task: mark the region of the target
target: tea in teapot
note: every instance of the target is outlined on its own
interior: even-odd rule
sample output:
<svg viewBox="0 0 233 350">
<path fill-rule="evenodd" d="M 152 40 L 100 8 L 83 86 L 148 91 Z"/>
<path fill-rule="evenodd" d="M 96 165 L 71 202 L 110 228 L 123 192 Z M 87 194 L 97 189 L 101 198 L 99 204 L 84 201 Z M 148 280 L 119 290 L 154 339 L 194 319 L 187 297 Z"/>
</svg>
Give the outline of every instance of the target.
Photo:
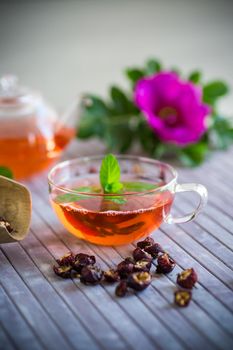
<svg viewBox="0 0 233 350">
<path fill-rule="evenodd" d="M 8 167 L 12 170 L 15 178 L 19 179 L 28 177 L 45 169 L 58 158 L 61 152 L 75 135 L 74 125 L 69 125 L 70 121 L 65 123 L 59 120 L 55 111 L 44 100 L 41 95 L 29 89 L 19 85 L 16 76 L 8 75 L 0 78 L 0 165 Z"/>
</svg>

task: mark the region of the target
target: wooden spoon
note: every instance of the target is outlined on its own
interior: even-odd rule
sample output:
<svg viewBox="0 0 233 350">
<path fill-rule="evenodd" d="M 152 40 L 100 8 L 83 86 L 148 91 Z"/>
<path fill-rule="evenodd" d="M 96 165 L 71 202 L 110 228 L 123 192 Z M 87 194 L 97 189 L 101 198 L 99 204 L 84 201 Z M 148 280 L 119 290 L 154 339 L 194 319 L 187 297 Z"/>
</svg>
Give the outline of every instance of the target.
<svg viewBox="0 0 233 350">
<path fill-rule="evenodd" d="M 4 224 L 0 224 L 0 243 L 7 243 L 16 242 L 21 240 L 25 238 L 28 232 L 30 224 L 31 216 L 31 198 L 29 190 L 21 184 L 15 181 L 2 176 L 0 176 L 0 217 L 5 219 L 10 225 L 13 230 L 7 229 Z"/>
</svg>

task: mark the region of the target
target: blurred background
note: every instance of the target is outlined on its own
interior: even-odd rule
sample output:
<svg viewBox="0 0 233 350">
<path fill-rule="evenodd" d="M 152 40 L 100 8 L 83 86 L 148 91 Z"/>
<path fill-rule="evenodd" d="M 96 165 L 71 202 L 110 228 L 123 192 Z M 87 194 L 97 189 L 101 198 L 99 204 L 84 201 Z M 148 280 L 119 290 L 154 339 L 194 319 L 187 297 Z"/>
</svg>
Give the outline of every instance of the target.
<svg viewBox="0 0 233 350">
<path fill-rule="evenodd" d="M 39 89 L 60 112 L 71 102 L 75 95 L 85 92 L 92 92 L 102 95 L 106 94 L 108 86 L 112 83 L 118 83 L 125 87 L 123 68 L 134 65 L 141 65 L 146 59 L 154 56 L 159 58 L 169 67 L 179 67 L 185 72 L 198 68 L 205 72 L 206 79 L 213 78 L 221 78 L 229 82 L 233 87 L 233 1 L 221 0 L 118 0 L 39 0 L 35 1 L 9 0 L 0 0 L 0 74 L 9 73 L 15 73 L 26 85 Z M 225 99 L 222 107 L 226 113 L 231 114 L 233 107 L 232 94 Z"/>
</svg>

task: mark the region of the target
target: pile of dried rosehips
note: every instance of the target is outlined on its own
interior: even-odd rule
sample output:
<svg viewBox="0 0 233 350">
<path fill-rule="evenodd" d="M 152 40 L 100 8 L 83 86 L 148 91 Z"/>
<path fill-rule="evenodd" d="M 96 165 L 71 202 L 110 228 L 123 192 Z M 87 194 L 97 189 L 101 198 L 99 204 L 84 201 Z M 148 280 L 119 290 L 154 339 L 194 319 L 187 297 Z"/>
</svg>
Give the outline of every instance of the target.
<svg viewBox="0 0 233 350">
<path fill-rule="evenodd" d="M 117 265 L 116 269 L 110 269 L 106 271 L 102 271 L 101 268 L 96 265 L 96 257 L 82 253 L 75 255 L 71 252 L 70 252 L 61 258 L 56 260 L 59 265 L 53 267 L 55 273 L 62 278 L 70 278 L 79 277 L 81 282 L 87 284 L 97 284 L 103 281 L 110 283 L 119 282 L 116 288 L 115 292 L 118 297 L 122 297 L 126 295 L 129 290 L 137 291 L 141 291 L 148 287 L 151 284 L 152 278 L 150 271 L 153 259 L 157 259 L 156 273 L 161 274 L 161 273 L 166 274 L 172 271 L 176 264 L 174 260 L 163 249 L 157 242 L 156 244 L 151 237 L 147 237 L 146 239 L 137 243 L 137 247 L 133 252 L 133 257 L 127 257 Z M 184 307 L 188 305 L 192 297 L 191 290 L 197 281 L 197 275 L 193 268 L 184 271 L 177 275 L 177 284 L 184 289 L 175 290 L 174 299 L 175 303 L 179 306 Z"/>
</svg>

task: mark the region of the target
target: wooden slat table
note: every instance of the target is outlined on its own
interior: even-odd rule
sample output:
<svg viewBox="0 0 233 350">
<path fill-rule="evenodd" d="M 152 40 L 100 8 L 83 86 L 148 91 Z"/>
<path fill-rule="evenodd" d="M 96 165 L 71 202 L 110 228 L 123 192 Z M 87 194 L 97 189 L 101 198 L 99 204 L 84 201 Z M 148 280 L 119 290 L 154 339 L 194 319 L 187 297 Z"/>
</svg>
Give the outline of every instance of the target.
<svg viewBox="0 0 233 350">
<path fill-rule="evenodd" d="M 141 293 L 123 298 L 116 298 L 114 292 L 115 286 L 100 285 L 89 288 L 75 280 L 62 280 L 55 275 L 52 269 L 55 259 L 70 250 L 86 252 L 96 255 L 99 264 L 104 268 L 118 263 L 122 258 L 131 254 L 134 245 L 115 247 L 103 247 L 91 245 L 79 240 L 68 234 L 58 221 L 49 204 L 46 179 L 44 174 L 26 183 L 32 191 L 33 203 L 33 215 L 30 234 L 25 240 L 19 243 L 1 245 L 0 253 L 0 350 L 20 349 L 24 350 L 55 349 L 99 350 L 130 349 L 139 350 L 166 349 L 207 349 L 233 349 L 233 180 L 233 150 L 223 153 L 217 153 L 202 166 L 196 169 L 179 169 L 179 182 L 202 182 L 209 190 L 209 201 L 205 210 L 195 222 L 177 226 L 162 225 L 152 236 L 167 249 L 177 262 L 177 266 L 171 274 L 155 278 L 151 286 Z M 189 307 L 182 309 L 173 305 L 173 295 L 177 273 L 186 267 L 195 267 L 199 276 L 199 282 L 193 293 L 193 299 Z M 194 206 L 188 194 L 181 196 L 174 210 L 180 215 L 191 210 Z"/>
</svg>

